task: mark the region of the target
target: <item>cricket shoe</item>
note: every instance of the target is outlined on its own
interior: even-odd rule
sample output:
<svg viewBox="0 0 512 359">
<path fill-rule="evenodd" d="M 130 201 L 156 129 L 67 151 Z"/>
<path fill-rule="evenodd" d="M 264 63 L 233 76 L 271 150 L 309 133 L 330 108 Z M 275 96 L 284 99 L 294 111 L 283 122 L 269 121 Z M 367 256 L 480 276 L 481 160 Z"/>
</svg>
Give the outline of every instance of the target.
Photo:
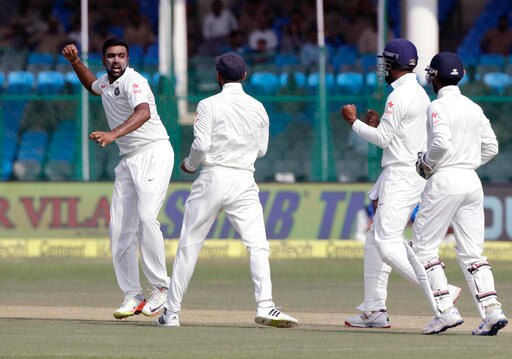
<svg viewBox="0 0 512 359">
<path fill-rule="evenodd" d="M 170 311 L 169 309 L 165 308 L 164 309 L 162 315 L 158 318 L 156 319 L 155 324 L 156 326 L 161 327 L 178 327 L 180 326 L 179 317 L 178 313 Z"/>
<path fill-rule="evenodd" d="M 124 300 L 121 305 L 112 315 L 117 319 L 123 319 L 131 316 L 140 314 L 142 310 L 146 303 L 146 302 L 143 296 L 141 300 L 139 297 L 133 297 Z"/>
<path fill-rule="evenodd" d="M 274 307 L 269 307 L 265 308 L 257 309 L 255 320 L 256 323 L 262 325 L 283 328 L 287 328 L 296 327 L 298 324 L 298 320 L 289 315 L 286 314 Z"/>
<path fill-rule="evenodd" d="M 427 335 L 440 333 L 446 331 L 447 329 L 455 327 L 462 324 L 464 321 L 455 307 L 452 307 L 441 313 L 440 317 L 435 317 L 422 329 L 422 333 Z"/>
<path fill-rule="evenodd" d="M 501 308 L 494 308 L 486 314 L 486 317 L 480 325 L 472 333 L 473 335 L 490 336 L 495 336 L 499 330 L 503 328 L 508 324 L 508 320 L 505 316 Z"/>
<path fill-rule="evenodd" d="M 386 310 L 380 310 L 378 311 L 366 311 L 358 315 L 351 317 L 347 318 L 344 323 L 345 327 L 366 328 L 390 328 L 389 318 Z"/>
<path fill-rule="evenodd" d="M 459 287 L 449 284 L 448 283 L 448 288 L 450 296 L 454 305 L 456 304 L 461 295 L 462 291 L 463 290 Z"/>
<path fill-rule="evenodd" d="M 160 313 L 164 309 L 164 305 L 167 300 L 168 289 L 164 287 L 154 289 L 156 290 L 152 291 L 149 299 L 146 303 L 142 310 L 142 314 L 149 316 L 154 316 Z"/>
</svg>

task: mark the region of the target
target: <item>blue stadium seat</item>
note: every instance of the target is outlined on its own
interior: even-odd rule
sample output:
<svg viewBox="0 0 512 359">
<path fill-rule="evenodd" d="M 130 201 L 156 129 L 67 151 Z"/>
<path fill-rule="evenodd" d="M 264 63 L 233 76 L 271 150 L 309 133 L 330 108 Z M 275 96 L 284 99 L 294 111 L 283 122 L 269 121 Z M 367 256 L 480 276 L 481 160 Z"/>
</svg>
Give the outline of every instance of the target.
<svg viewBox="0 0 512 359">
<path fill-rule="evenodd" d="M 490 88 L 495 94 L 503 95 L 506 89 L 510 84 L 510 76 L 505 73 L 495 72 L 491 72 L 483 75 L 483 80 L 484 84 Z"/>
<path fill-rule="evenodd" d="M 306 84 L 306 81 L 307 77 L 305 73 L 301 71 L 294 71 L 290 73 L 288 72 L 282 72 L 279 76 L 279 82 L 281 87 L 289 86 L 292 80 L 294 82 L 295 87 L 305 88 Z"/>
<path fill-rule="evenodd" d="M 373 92 L 377 86 L 378 79 L 377 76 L 376 72 L 370 72 L 365 75 L 365 83 L 367 90 L 367 92 Z"/>
<path fill-rule="evenodd" d="M 103 62 L 102 54 L 94 52 L 95 53 L 90 53 L 88 54 L 87 63 L 89 68 L 92 72 L 105 71 L 104 69 L 105 69 Z"/>
<path fill-rule="evenodd" d="M 10 71 L 7 76 L 7 93 L 12 94 L 30 94 L 34 88 L 35 82 L 35 76 L 32 72 L 24 71 Z"/>
<path fill-rule="evenodd" d="M 282 67 L 280 66 L 293 65 L 299 65 L 300 61 L 299 56 L 289 53 L 279 53 L 281 54 L 276 54 L 274 61 L 277 66 Z"/>
<path fill-rule="evenodd" d="M 40 176 L 43 162 L 45 158 L 46 151 L 46 147 L 48 140 L 48 136 L 46 132 L 42 131 L 27 131 L 22 136 L 20 140 L 20 146 L 16 160 L 13 165 L 13 171 L 17 179 L 24 181 L 31 181 L 38 180 Z"/>
<path fill-rule="evenodd" d="M 346 94 L 359 94 L 363 92 L 364 86 L 364 79 L 363 74 L 356 72 L 342 72 L 337 75 L 336 79 L 336 83 L 340 92 Z"/>
<path fill-rule="evenodd" d="M 153 43 L 147 47 L 146 51 L 145 56 L 154 57 L 158 58 L 159 54 L 159 46 L 158 42 L 155 42 Z"/>
<path fill-rule="evenodd" d="M 3 72 L 0 72 L 0 95 L 3 92 L 5 84 L 5 76 Z"/>
<path fill-rule="evenodd" d="M 56 94 L 60 93 L 64 90 L 65 86 L 65 76 L 61 72 L 55 71 L 43 71 L 37 74 L 37 93 L 42 94 Z"/>
<path fill-rule="evenodd" d="M 350 47 L 341 47 L 330 59 L 329 64 L 333 66 L 336 71 L 344 71 L 355 70 L 357 63 L 357 51 Z"/>
<path fill-rule="evenodd" d="M 48 153 L 47 152 L 48 158 L 44 170 L 45 175 L 52 181 L 63 181 L 71 179 L 73 172 L 74 161 L 77 144 L 77 133 L 76 122 L 73 120 L 63 120 L 57 124 L 57 126 L 51 137 Z"/>
<path fill-rule="evenodd" d="M 278 77 L 275 73 L 269 72 L 255 72 L 250 76 L 249 81 L 250 88 L 254 93 L 259 94 L 275 94 L 277 91 L 279 83 Z"/>
<path fill-rule="evenodd" d="M 15 131 L 7 128 L 4 131 L 3 136 L 0 142 L 2 147 L 1 155 L 0 160 L 1 160 L 0 173 L 0 180 L 4 181 L 5 180 L 9 179 L 12 173 L 13 166 L 13 162 L 16 154 L 17 140 L 17 127 Z"/>
<path fill-rule="evenodd" d="M 490 65 L 495 66 L 502 70 L 504 66 L 506 61 L 505 56 L 498 54 L 481 54 L 479 60 L 479 65 Z"/>
<path fill-rule="evenodd" d="M 307 77 L 307 85 L 308 89 L 316 92 L 320 83 L 320 76 L 318 72 L 311 72 Z M 334 74 L 330 72 L 326 72 L 325 76 L 325 80 L 326 88 L 329 92 L 335 88 L 335 78 Z"/>
<path fill-rule="evenodd" d="M 136 68 L 142 65 L 144 58 L 144 49 L 141 45 L 135 44 L 131 45 L 130 44 L 129 55 L 129 61 L 131 66 Z"/>
<path fill-rule="evenodd" d="M 158 71 L 159 61 L 159 50 L 158 43 L 154 43 L 149 46 L 146 50 L 142 63 L 144 70 L 150 72 L 154 72 Z"/>
<path fill-rule="evenodd" d="M 278 134 L 283 132 L 291 121 L 292 121 L 292 117 L 289 113 L 277 111 L 275 111 L 269 114 L 270 120 L 270 132 L 271 136 L 273 136 L 278 135 Z"/>
<path fill-rule="evenodd" d="M 36 160 L 42 162 L 45 156 L 45 151 L 48 140 L 48 135 L 46 132 L 38 130 L 32 130 L 24 133 L 20 140 L 20 146 L 17 158 L 20 160 Z"/>
<path fill-rule="evenodd" d="M 81 83 L 78 77 L 74 71 L 70 71 L 65 73 L 65 81 L 67 85 L 71 90 L 72 93 L 77 93 L 81 91 Z"/>
<path fill-rule="evenodd" d="M 358 59 L 359 65 L 362 71 L 365 73 L 372 71 L 375 71 L 377 66 L 377 58 L 375 54 L 362 54 Z"/>
<path fill-rule="evenodd" d="M 55 62 L 55 56 L 54 54 L 34 52 L 30 52 L 27 57 L 27 71 L 35 72 L 52 70 L 54 66 Z"/>
</svg>

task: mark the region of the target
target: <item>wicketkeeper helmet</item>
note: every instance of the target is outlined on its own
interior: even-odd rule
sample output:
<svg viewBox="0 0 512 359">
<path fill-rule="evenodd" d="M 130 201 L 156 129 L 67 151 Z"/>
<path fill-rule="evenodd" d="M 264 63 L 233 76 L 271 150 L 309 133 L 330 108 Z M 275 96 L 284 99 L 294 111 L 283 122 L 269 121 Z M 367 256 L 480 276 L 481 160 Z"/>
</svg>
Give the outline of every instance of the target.
<svg viewBox="0 0 512 359">
<path fill-rule="evenodd" d="M 454 80 L 457 82 L 461 80 L 464 75 L 464 70 L 462 62 L 457 54 L 450 52 L 440 52 L 432 58 L 430 65 L 424 70 L 427 71 L 426 78 L 427 82 L 431 82 L 436 77 L 449 80 Z"/>
</svg>

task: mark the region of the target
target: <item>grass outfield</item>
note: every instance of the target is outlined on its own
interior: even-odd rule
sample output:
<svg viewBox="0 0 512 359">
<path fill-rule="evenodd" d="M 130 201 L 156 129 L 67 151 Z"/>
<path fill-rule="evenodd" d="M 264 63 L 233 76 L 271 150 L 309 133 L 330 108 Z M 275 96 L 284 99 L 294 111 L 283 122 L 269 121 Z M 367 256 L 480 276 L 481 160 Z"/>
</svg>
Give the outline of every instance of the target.
<svg viewBox="0 0 512 359">
<path fill-rule="evenodd" d="M 420 292 L 395 274 L 391 277 L 388 302 L 392 328 L 367 330 L 343 328 L 344 316 L 354 313 L 362 297 L 362 259 L 319 259 L 271 260 L 275 302 L 302 322 L 298 329 L 262 328 L 253 323 L 254 301 L 247 259 L 200 259 L 183 305 L 180 328 L 155 328 L 152 318 L 138 316 L 117 322 L 111 315 L 121 300 L 110 261 L 101 260 L 53 259 L 1 259 L 0 264 L 0 358 L 298 358 L 433 358 L 510 358 L 512 354 L 512 324 L 493 337 L 473 337 L 470 332 L 479 321 L 461 272 L 455 261 L 447 261 L 447 272 L 450 282 L 463 287 L 463 295 L 457 306 L 466 322 L 461 326 L 440 335 L 424 336 L 420 334 L 421 327 L 429 320 L 430 312 Z M 512 314 L 512 262 L 492 261 L 498 292 L 506 313 Z"/>
</svg>

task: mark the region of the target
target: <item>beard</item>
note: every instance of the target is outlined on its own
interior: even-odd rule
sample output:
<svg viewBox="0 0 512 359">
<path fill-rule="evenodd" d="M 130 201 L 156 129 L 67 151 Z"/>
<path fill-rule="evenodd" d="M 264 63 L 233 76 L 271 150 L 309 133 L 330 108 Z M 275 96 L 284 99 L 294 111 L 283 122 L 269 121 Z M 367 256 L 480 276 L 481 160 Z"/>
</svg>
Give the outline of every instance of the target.
<svg viewBox="0 0 512 359">
<path fill-rule="evenodd" d="M 125 71 L 128 66 L 127 64 L 123 66 L 122 65 L 120 70 L 118 73 L 113 71 L 111 66 L 108 70 L 107 68 L 107 73 L 110 78 L 114 78 L 115 79 L 119 78 L 123 75 Z"/>
</svg>

